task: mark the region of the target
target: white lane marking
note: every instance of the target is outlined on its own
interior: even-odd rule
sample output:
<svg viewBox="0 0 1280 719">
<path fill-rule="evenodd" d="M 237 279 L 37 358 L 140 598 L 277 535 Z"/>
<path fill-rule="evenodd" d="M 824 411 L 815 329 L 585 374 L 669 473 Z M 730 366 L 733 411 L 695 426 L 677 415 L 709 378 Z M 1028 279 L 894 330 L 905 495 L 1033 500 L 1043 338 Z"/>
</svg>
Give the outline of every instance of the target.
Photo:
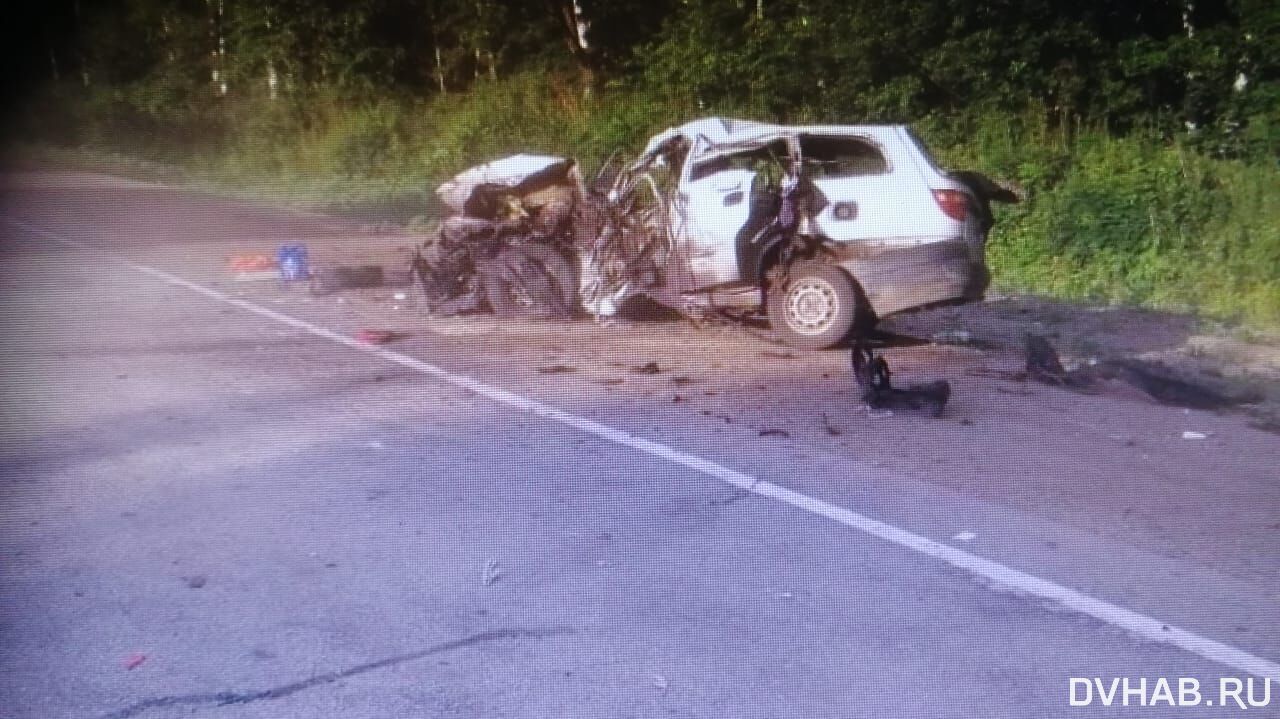
<svg viewBox="0 0 1280 719">
<path fill-rule="evenodd" d="M 1171 625 L 1160 620 L 1090 596 L 1070 588 L 857 513 L 853 511 L 724 466 L 714 461 L 620 430 L 381 347 L 369 345 L 305 321 L 223 293 L 145 265 L 136 264 L 115 256 L 103 255 L 134 270 L 213 299 L 461 387 L 499 403 L 566 425 L 613 443 L 645 453 L 714 478 L 745 491 L 776 500 L 919 553 L 1011 589 L 1049 601 L 1123 629 L 1151 641 L 1171 645 L 1217 663 L 1258 676 L 1280 680 L 1280 663 Z M 8 217 L 5 222 L 70 247 L 104 253 L 101 249 Z"/>
</svg>

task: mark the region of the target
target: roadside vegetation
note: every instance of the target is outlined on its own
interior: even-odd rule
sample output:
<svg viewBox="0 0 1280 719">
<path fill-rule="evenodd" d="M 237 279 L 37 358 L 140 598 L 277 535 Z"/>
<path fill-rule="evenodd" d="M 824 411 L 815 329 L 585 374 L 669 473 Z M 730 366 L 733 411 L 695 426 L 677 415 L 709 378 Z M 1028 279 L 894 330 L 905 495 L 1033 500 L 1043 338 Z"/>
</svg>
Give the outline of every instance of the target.
<svg viewBox="0 0 1280 719">
<path fill-rule="evenodd" d="M 1280 327 L 1280 6 L 1268 0 L 1236 0 L 1215 4 L 1144 0 L 1125 4 L 1044 0 L 993 5 L 931 0 L 848 3 L 831 0 L 717 0 L 509 3 L 492 0 L 373 0 L 357 3 L 130 0 L 93 9 L 70 0 L 48 11 L 43 36 L 29 40 L 31 63 L 15 65 L 28 89 L 9 117 L 9 139 L 55 153 L 122 157 L 170 168 L 203 185 L 409 221 L 434 214 L 430 187 L 471 164 L 513 152 L 534 151 L 577 156 L 590 174 L 616 150 L 634 154 L 652 131 L 710 114 L 789 122 L 908 122 L 947 166 L 979 170 L 1023 188 L 1026 202 L 1002 209 L 989 252 L 998 287 L 1186 310 L 1257 326 Z"/>
</svg>

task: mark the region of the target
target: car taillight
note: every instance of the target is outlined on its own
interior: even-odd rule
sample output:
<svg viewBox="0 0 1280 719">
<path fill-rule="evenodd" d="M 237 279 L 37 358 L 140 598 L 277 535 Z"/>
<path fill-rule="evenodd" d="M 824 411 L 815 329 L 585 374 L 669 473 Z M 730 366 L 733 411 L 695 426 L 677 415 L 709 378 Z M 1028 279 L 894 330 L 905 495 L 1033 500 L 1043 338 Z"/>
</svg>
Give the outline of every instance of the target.
<svg viewBox="0 0 1280 719">
<path fill-rule="evenodd" d="M 958 221 L 963 221 L 967 219 L 969 201 L 967 196 L 963 191 L 948 189 L 934 189 L 933 195 L 940 209 L 948 216 Z"/>
</svg>

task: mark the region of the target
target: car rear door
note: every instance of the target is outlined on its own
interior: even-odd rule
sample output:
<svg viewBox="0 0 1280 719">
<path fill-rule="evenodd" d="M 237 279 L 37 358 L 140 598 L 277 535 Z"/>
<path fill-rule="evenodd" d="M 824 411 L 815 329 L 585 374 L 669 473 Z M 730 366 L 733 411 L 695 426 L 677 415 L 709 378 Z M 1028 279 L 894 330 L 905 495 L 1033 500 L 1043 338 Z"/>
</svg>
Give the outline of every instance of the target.
<svg viewBox="0 0 1280 719">
<path fill-rule="evenodd" d="M 836 242 L 911 243 L 921 241 L 920 218 L 930 211 L 931 196 L 914 164 L 902 155 L 900 146 L 889 138 L 866 134 L 833 134 L 801 133 L 799 143 L 806 175 L 820 191 L 826 203 L 813 219 L 818 233 Z"/>
</svg>

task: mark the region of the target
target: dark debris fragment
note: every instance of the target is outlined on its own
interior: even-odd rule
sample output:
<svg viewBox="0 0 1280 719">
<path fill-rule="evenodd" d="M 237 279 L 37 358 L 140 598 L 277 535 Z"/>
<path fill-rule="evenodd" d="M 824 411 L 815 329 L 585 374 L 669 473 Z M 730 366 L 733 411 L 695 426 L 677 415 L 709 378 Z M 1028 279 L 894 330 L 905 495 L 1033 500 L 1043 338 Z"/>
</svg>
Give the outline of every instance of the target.
<svg viewBox="0 0 1280 719">
<path fill-rule="evenodd" d="M 852 362 L 855 379 L 862 390 L 861 400 L 873 409 L 928 410 L 933 417 L 941 416 L 951 393 L 950 384 L 945 379 L 922 384 L 914 384 L 904 388 L 894 388 L 890 381 L 891 374 L 887 362 L 859 343 L 852 349 Z"/>
</svg>

